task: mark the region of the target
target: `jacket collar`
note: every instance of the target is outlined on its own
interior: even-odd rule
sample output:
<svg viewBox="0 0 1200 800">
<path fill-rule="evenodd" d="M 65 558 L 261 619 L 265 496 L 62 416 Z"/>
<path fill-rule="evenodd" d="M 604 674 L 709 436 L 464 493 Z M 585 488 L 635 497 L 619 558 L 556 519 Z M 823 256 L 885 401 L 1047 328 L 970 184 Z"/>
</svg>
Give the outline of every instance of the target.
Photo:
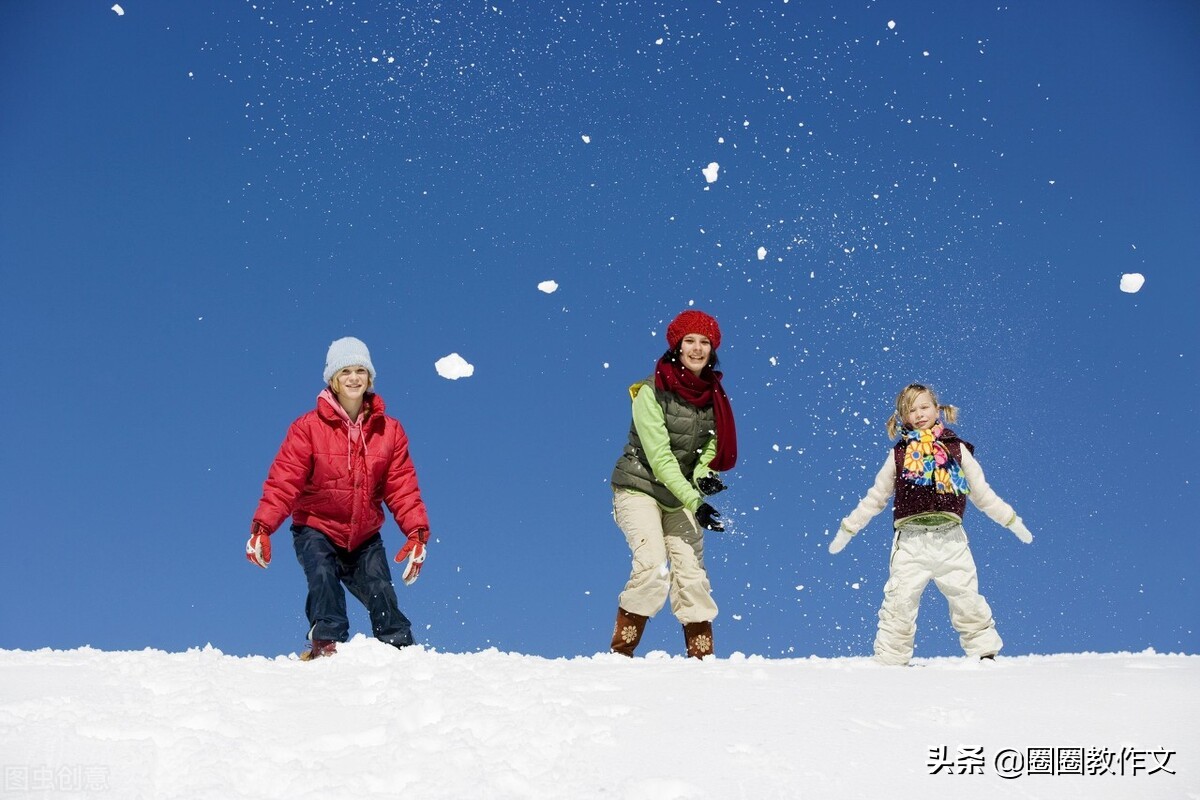
<svg viewBox="0 0 1200 800">
<path fill-rule="evenodd" d="M 348 416 L 330 389 L 327 387 L 318 394 L 316 411 L 321 418 L 328 423 L 339 425 L 353 423 Z M 365 428 L 377 424 L 376 420 L 383 420 L 386 407 L 382 398 L 377 394 L 369 392 L 365 395 L 361 421 Z"/>
</svg>

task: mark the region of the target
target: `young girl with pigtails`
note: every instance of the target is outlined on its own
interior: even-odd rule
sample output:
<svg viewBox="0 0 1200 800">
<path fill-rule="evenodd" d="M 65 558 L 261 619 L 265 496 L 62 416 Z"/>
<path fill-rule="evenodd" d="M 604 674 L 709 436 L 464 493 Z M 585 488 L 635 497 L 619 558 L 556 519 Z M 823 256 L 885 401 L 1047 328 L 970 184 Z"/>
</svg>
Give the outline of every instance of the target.
<svg viewBox="0 0 1200 800">
<path fill-rule="evenodd" d="M 851 513 L 843 519 L 829 549 L 835 555 L 884 508 L 893 494 L 894 534 L 888 581 L 885 586 L 874 649 L 874 659 L 882 664 L 905 665 L 913 655 L 919 601 L 929 581 L 933 580 L 948 602 L 951 620 L 967 656 L 987 660 L 993 659 L 1002 646 L 989 605 L 978 590 L 977 571 L 962 524 L 967 499 L 993 520 L 1009 529 L 1025 544 L 1034 538 L 1020 518 L 989 486 L 971 445 L 943 424 L 957 422 L 957 408 L 940 404 L 932 387 L 914 383 L 905 387 L 896 398 L 895 411 L 886 424 L 890 438 L 899 436 L 869 490 Z"/>
</svg>

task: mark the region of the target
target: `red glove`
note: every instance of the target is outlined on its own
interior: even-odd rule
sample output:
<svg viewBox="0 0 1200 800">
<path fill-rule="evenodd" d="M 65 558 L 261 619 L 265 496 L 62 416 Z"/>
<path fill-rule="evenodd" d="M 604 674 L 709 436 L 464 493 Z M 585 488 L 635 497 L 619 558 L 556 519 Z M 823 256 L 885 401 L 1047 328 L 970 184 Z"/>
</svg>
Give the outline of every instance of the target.
<svg viewBox="0 0 1200 800">
<path fill-rule="evenodd" d="M 395 563 L 403 563 L 407 557 L 407 563 L 402 574 L 402 581 L 409 586 L 417 580 L 427 553 L 426 544 L 429 538 L 429 531 L 425 528 L 417 528 L 408 535 L 408 540 L 395 557 Z"/>
<path fill-rule="evenodd" d="M 271 552 L 270 535 L 265 525 L 257 520 L 253 520 L 251 528 L 251 535 L 246 545 L 246 557 L 248 561 L 265 569 L 269 566 L 271 559 Z"/>
</svg>

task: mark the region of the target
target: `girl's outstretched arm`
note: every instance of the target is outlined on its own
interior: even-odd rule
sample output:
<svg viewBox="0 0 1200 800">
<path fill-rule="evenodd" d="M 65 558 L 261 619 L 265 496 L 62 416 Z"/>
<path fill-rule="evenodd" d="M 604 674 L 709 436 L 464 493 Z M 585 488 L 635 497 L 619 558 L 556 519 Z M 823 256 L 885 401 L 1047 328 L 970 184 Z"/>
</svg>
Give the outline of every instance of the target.
<svg viewBox="0 0 1200 800">
<path fill-rule="evenodd" d="M 894 490 L 896 471 L 893 453 L 889 450 L 887 458 L 876 476 L 873 484 L 852 512 L 841 521 L 841 529 L 852 535 L 858 533 L 875 516 L 884 510 Z"/>
<path fill-rule="evenodd" d="M 981 466 L 967 448 L 963 447 L 961 451 L 961 467 L 970 487 L 968 497 L 972 503 L 994 521 L 1012 531 L 1021 541 L 1028 543 L 1032 540 L 1032 536 L 1012 507 L 995 493 L 987 482 Z"/>
</svg>

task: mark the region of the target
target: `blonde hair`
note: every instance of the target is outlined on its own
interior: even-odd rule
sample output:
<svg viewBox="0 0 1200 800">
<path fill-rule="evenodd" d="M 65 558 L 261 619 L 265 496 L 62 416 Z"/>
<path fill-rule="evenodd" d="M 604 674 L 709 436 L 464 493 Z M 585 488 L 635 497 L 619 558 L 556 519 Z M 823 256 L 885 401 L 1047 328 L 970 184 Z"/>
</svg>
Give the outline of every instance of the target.
<svg viewBox="0 0 1200 800">
<path fill-rule="evenodd" d="M 340 394 L 340 381 L 341 370 L 339 370 L 329 379 L 328 386 L 335 396 Z M 374 380 L 370 370 L 368 368 L 368 378 L 367 391 L 373 390 Z M 351 365 L 354 366 L 362 366 L 360 365 Z"/>
<path fill-rule="evenodd" d="M 907 386 L 897 395 L 895 403 L 895 411 L 887 421 L 887 430 L 890 437 L 895 438 L 899 429 L 905 427 L 904 420 L 919 396 L 924 393 L 928 393 L 932 401 L 946 422 L 953 423 L 957 421 L 958 411 L 957 406 L 940 404 L 936 392 L 932 387 L 917 383 L 912 383 Z"/>
</svg>

